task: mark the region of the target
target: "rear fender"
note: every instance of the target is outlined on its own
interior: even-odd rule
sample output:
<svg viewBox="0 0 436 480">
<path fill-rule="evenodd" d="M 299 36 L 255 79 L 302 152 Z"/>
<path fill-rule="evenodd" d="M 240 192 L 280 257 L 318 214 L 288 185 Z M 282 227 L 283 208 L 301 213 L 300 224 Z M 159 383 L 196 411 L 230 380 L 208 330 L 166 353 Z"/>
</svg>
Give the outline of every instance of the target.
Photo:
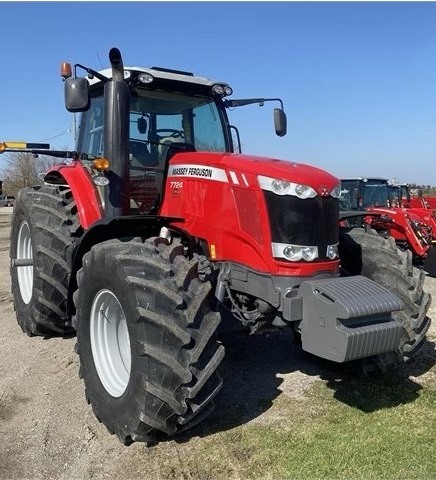
<svg viewBox="0 0 436 480">
<path fill-rule="evenodd" d="M 97 189 L 93 182 L 89 173 L 80 162 L 75 161 L 71 164 L 54 166 L 44 177 L 44 183 L 51 185 L 67 185 L 71 190 L 78 210 L 79 220 L 81 225 L 85 230 L 103 217 L 102 208 Z"/>
</svg>

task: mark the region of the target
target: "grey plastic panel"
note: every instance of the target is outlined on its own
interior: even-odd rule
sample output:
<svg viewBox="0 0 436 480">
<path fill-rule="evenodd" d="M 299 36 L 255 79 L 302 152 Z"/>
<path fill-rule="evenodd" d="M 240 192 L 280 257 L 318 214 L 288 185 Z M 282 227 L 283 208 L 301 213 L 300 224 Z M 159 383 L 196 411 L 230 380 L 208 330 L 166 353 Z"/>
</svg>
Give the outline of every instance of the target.
<svg viewBox="0 0 436 480">
<path fill-rule="evenodd" d="M 309 280 L 302 283 L 299 289 L 299 295 L 303 300 L 303 320 L 300 325 L 303 349 L 315 355 L 337 362 L 342 362 L 387 352 L 395 351 L 404 340 L 404 331 L 400 323 L 391 318 L 391 312 L 405 308 L 402 301 L 396 296 L 380 285 L 362 276 L 318 280 Z"/>
</svg>

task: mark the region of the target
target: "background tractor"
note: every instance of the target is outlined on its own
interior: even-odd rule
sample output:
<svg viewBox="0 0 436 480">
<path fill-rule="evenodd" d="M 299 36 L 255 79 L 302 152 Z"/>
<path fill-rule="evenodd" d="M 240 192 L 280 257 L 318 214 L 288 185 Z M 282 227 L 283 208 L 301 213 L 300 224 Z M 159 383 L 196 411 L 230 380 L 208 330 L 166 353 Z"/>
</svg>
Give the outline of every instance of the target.
<svg viewBox="0 0 436 480">
<path fill-rule="evenodd" d="M 435 208 L 431 206 L 434 199 L 431 197 L 424 197 L 419 193 L 416 195 L 412 194 L 410 187 L 407 183 L 399 183 L 394 185 L 390 185 L 390 189 L 394 202 L 409 214 L 415 215 L 419 218 L 423 224 L 431 226 L 431 238 L 430 240 L 432 248 L 428 253 L 422 264 L 424 269 L 434 277 L 436 274 L 436 254 L 434 249 L 436 242 L 436 213 Z"/>
<path fill-rule="evenodd" d="M 409 208 L 422 208 L 430 210 L 436 210 L 436 197 L 428 196 L 429 195 L 424 196 L 421 188 L 411 188 L 410 184 L 404 183 L 397 183 L 398 192 L 401 196 L 402 206 Z"/>
<path fill-rule="evenodd" d="M 398 200 L 400 202 L 400 206 L 406 208 L 414 208 L 418 209 L 431 210 L 433 214 L 436 207 L 436 198 L 422 195 L 422 190 L 420 189 L 411 188 L 408 183 L 396 183 L 390 186 L 394 195 Z M 431 214 L 428 211 L 427 214 Z"/>
<path fill-rule="evenodd" d="M 230 123 L 225 109 L 276 100 L 282 107 L 274 110 L 275 130 L 280 137 L 286 133 L 286 119 L 280 99 L 227 99 L 233 90 L 228 85 L 185 72 L 159 68 L 124 68 L 119 50 L 110 50 L 111 69 L 98 72 L 81 65 L 63 65 L 66 108 L 71 112 L 82 112 L 77 146 L 75 152 L 61 152 L 25 145 L 27 151 L 69 159 L 46 173 L 43 186 L 20 190 L 13 212 L 10 249 L 12 286 L 18 323 L 29 336 L 77 333 L 77 350 L 87 398 L 98 418 L 127 445 L 133 441 L 156 441 L 191 427 L 211 412 L 222 383 L 218 368 L 226 352 L 216 334 L 242 328 L 252 333 L 273 328 L 293 328 L 305 351 L 334 362 L 361 361 L 381 370 L 399 364 L 419 350 L 429 325 L 427 314 L 431 296 L 423 292 L 423 274 L 412 266 L 410 253 L 398 250 L 393 242 L 360 228 L 339 229 L 339 179 L 315 167 L 274 159 L 233 153 L 240 150 L 238 130 Z M 75 76 L 78 67 L 88 72 L 88 79 Z M 15 151 L 5 142 L 0 151 Z"/>
<path fill-rule="evenodd" d="M 398 186 L 391 184 L 387 179 L 369 178 L 347 179 L 341 179 L 341 193 L 340 203 L 343 216 L 347 216 L 347 224 L 360 225 L 366 224 L 386 238 L 393 237 L 398 247 L 403 250 L 409 250 L 412 254 L 415 265 L 421 266 L 431 275 L 436 275 L 436 251 L 432 248 L 436 232 L 436 221 L 428 210 L 413 208 L 404 208 L 402 193 Z"/>
</svg>

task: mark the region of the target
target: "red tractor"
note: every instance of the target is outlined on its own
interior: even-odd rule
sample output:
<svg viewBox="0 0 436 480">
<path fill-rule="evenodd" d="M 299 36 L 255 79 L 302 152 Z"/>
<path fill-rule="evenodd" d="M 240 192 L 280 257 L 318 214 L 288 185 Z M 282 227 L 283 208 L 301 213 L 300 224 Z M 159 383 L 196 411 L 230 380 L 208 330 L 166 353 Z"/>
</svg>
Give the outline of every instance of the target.
<svg viewBox="0 0 436 480">
<path fill-rule="evenodd" d="M 397 198 L 400 206 L 404 208 L 409 208 L 427 210 L 427 214 L 435 218 L 436 201 L 436 197 L 426 197 L 422 195 L 422 191 L 419 188 L 416 194 L 412 193 L 418 189 L 416 189 L 412 189 L 409 184 L 405 183 L 396 183 L 390 186 L 392 190 L 394 198 Z"/>
<path fill-rule="evenodd" d="M 412 215 L 420 219 L 421 224 L 431 226 L 431 238 L 429 238 L 429 242 L 432 247 L 428 252 L 427 255 L 422 263 L 424 269 L 434 277 L 436 274 L 436 252 L 434 248 L 436 244 L 436 213 L 435 208 L 431 207 L 432 199 L 431 197 L 423 197 L 422 195 L 414 196 L 411 193 L 411 189 L 407 183 L 399 183 L 389 186 L 392 198 L 392 202 L 399 206 L 406 215 Z"/>
<path fill-rule="evenodd" d="M 360 225 L 364 222 L 384 237 L 393 237 L 398 247 L 403 250 L 409 250 L 412 254 L 414 263 L 419 266 L 423 266 L 426 271 L 432 275 L 436 275 L 436 253 L 432 247 L 434 236 L 436 232 L 436 224 L 429 214 L 421 209 L 403 208 L 399 190 L 389 183 L 388 179 L 374 178 L 360 178 L 356 179 L 342 179 L 340 201 L 342 216 L 346 215 L 349 224 Z M 346 214 L 345 211 L 352 212 Z"/>
<path fill-rule="evenodd" d="M 339 180 L 326 172 L 310 166 L 274 159 L 234 153 L 240 138 L 226 115 L 226 108 L 265 102 L 269 99 L 227 100 L 232 91 L 226 83 L 212 81 L 189 73 L 159 68 L 124 68 L 119 50 L 110 50 L 111 70 L 99 72 L 76 64 L 88 73 L 88 78 L 79 78 L 64 64 L 66 108 L 72 112 L 82 112 L 76 152 L 58 152 L 27 145 L 26 151 L 69 158 L 70 162 L 53 168 L 44 177 L 44 186 L 21 190 L 13 211 L 10 249 L 12 286 L 18 323 L 27 334 L 48 336 L 76 331 L 80 370 L 86 389 L 86 397 L 98 418 L 127 445 L 133 441 L 156 441 L 191 427 L 210 413 L 222 384 L 218 369 L 226 351 L 216 336 L 222 331 L 243 328 L 253 333 L 264 328 L 292 328 L 300 337 L 303 350 L 335 362 L 357 360 L 381 369 L 401 363 L 419 350 L 430 323 L 427 313 L 431 297 L 423 291 L 423 274 L 412 267 L 410 253 L 399 251 L 392 242 L 361 228 L 339 230 Z M 274 111 L 276 134 L 286 134 L 286 117 L 281 107 Z M 6 142 L 0 150 L 14 151 Z"/>
<path fill-rule="evenodd" d="M 436 210 L 436 197 L 424 196 L 421 189 L 417 188 L 411 188 L 409 184 L 405 183 L 399 183 L 396 187 L 400 190 L 402 205 L 407 208 L 420 208 L 432 210 Z"/>
</svg>

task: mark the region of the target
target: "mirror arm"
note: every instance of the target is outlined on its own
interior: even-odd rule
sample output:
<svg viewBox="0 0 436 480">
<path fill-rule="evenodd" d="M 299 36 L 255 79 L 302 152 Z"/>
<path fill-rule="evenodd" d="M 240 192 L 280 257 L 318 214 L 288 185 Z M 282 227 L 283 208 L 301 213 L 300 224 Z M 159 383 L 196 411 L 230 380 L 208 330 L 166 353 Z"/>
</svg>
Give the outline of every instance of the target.
<svg viewBox="0 0 436 480">
<path fill-rule="evenodd" d="M 88 74 L 93 76 L 97 78 L 103 82 L 108 82 L 110 79 L 96 71 L 88 67 L 86 67 L 80 64 L 75 64 L 74 67 L 74 78 L 78 78 L 76 76 L 76 70 L 77 68 L 81 68 L 87 72 Z"/>
<path fill-rule="evenodd" d="M 269 98 L 271 99 L 266 99 L 263 101 L 275 101 L 279 102 L 282 110 L 284 110 L 284 106 L 283 101 L 279 98 Z"/>
<path fill-rule="evenodd" d="M 284 110 L 284 108 L 283 101 L 279 98 L 252 98 L 250 99 L 242 99 L 228 100 L 224 100 L 224 106 L 227 108 L 237 107 L 258 103 L 262 107 L 265 102 L 275 101 L 279 102 L 282 110 Z"/>
</svg>

